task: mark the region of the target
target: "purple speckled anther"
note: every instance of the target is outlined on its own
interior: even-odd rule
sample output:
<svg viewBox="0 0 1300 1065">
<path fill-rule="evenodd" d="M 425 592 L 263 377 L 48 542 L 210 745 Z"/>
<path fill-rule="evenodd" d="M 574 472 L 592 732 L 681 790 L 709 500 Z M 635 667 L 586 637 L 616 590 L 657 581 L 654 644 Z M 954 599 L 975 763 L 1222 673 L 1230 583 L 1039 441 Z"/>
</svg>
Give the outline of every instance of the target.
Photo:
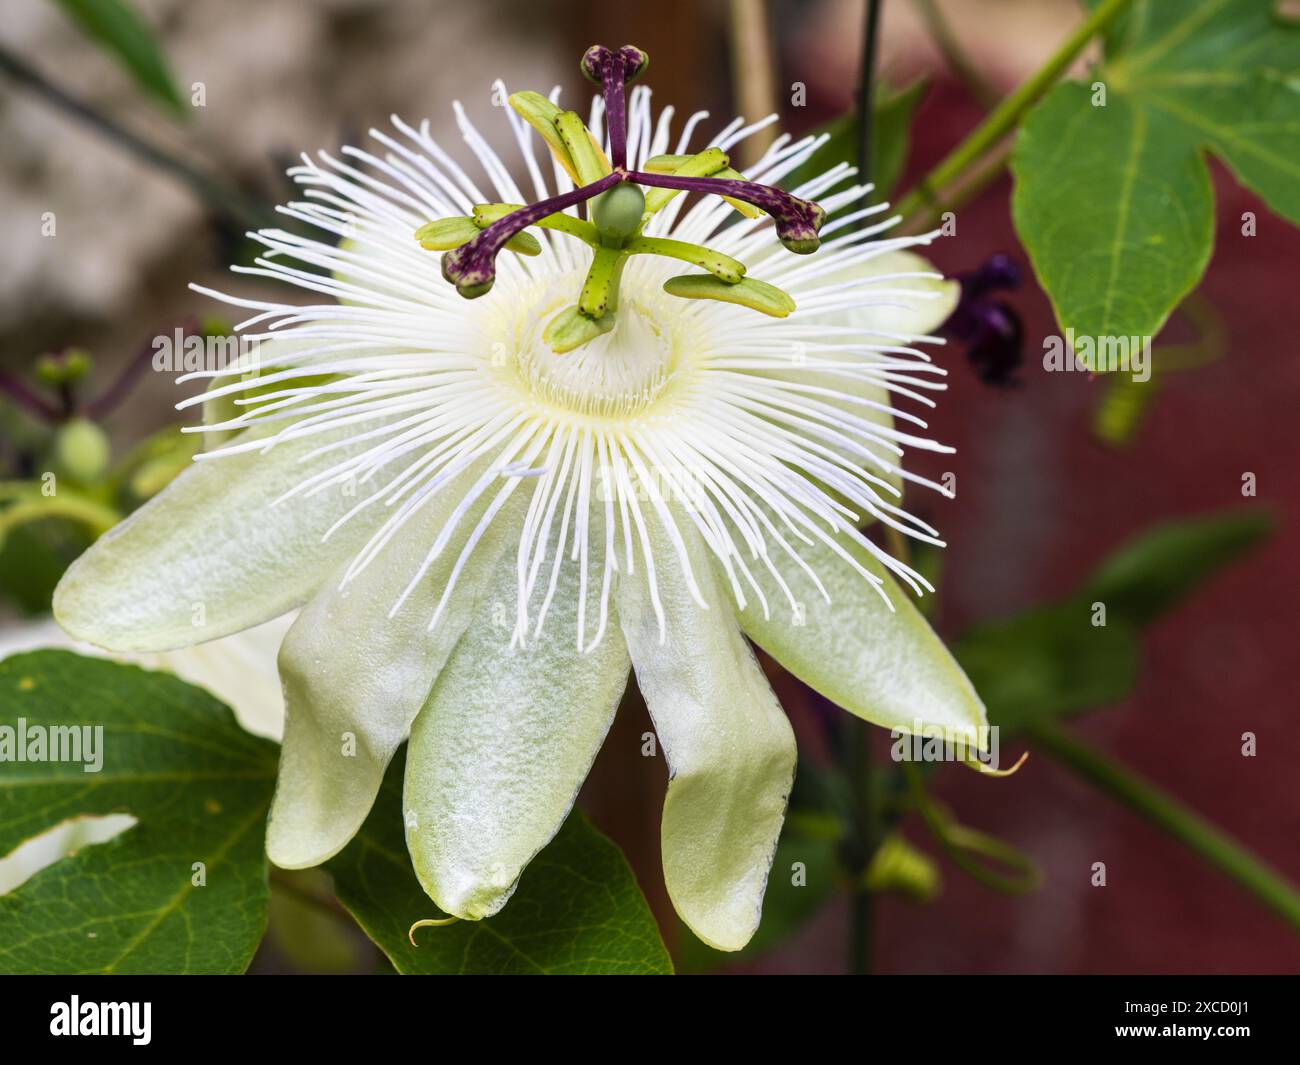
<svg viewBox="0 0 1300 1065">
<path fill-rule="evenodd" d="M 801 254 L 815 252 L 820 244 L 819 231 L 825 219 L 825 212 L 818 204 L 798 198 L 780 189 L 754 182 L 723 178 L 686 177 L 638 172 L 633 171 L 626 176 L 639 184 L 685 191 L 693 191 L 729 197 L 751 204 L 769 214 L 775 220 L 778 239 L 788 250 Z"/>
<path fill-rule="evenodd" d="M 445 279 L 455 284 L 461 295 L 472 298 L 485 294 L 495 281 L 495 260 L 501 249 L 519 232 L 552 214 L 591 198 L 625 180 L 622 174 L 613 173 L 591 184 L 519 209 L 491 224 L 469 242 L 445 254 L 442 260 L 442 272 Z"/>
<path fill-rule="evenodd" d="M 579 66 L 586 77 L 602 87 L 610 154 L 610 173 L 585 186 L 512 212 L 483 229 L 473 239 L 442 256 L 442 274 L 467 299 L 487 294 L 495 282 L 497 254 L 521 231 L 555 213 L 588 200 L 622 183 L 720 195 L 753 205 L 773 217 L 778 238 L 789 251 L 805 254 L 818 250 L 825 212 L 820 206 L 773 187 L 745 180 L 654 174 L 627 170 L 626 87 L 647 69 L 649 54 L 629 44 L 616 49 L 597 44 L 586 51 Z M 640 227 L 634 216 L 626 233 L 600 234 L 607 248 L 622 248 L 622 240 Z"/>
</svg>

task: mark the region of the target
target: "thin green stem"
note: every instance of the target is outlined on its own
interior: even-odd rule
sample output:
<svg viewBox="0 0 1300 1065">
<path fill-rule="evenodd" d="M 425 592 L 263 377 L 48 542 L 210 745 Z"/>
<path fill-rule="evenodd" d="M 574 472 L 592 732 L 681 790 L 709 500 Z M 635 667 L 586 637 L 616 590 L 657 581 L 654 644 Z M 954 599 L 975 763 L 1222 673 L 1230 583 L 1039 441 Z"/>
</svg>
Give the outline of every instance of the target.
<svg viewBox="0 0 1300 1065">
<path fill-rule="evenodd" d="M 937 204 L 940 191 L 959 177 L 1015 128 L 1023 116 L 1052 86 L 1094 37 L 1101 32 L 1131 4 L 1132 0 L 1103 0 L 1078 26 L 1039 70 L 1002 101 L 974 131 L 925 177 L 896 207 L 904 219 L 928 204 Z"/>
<path fill-rule="evenodd" d="M 883 0 L 866 0 L 863 19 L 863 32 L 856 99 L 856 162 L 861 181 L 871 181 L 874 161 L 872 148 L 874 119 L 873 95 L 874 91 L 880 11 Z M 864 219 L 863 225 L 870 224 Z"/>
<path fill-rule="evenodd" d="M 907 218 L 900 228 L 900 233 L 923 233 L 939 225 L 944 212 L 955 212 L 977 197 L 999 178 L 1008 165 L 1010 157 L 1010 145 L 1003 145 L 983 159 L 965 175 L 961 183 L 947 194 L 942 203 L 936 202 Z"/>
<path fill-rule="evenodd" d="M 1005 894 L 1020 895 L 1031 893 L 1041 887 L 1041 872 L 1033 859 L 1006 842 L 958 823 L 948 809 L 928 795 L 920 769 L 913 762 L 904 762 L 902 766 L 914 806 L 931 832 L 949 857 L 962 871 L 984 886 Z"/>
<path fill-rule="evenodd" d="M 102 535 L 121 520 L 122 515 L 113 508 L 74 493 L 62 487 L 56 495 L 48 497 L 34 493 L 24 498 L 18 497 L 13 504 L 0 511 L 0 543 L 14 529 L 22 525 L 53 518 L 62 518 L 83 524 L 96 536 Z"/>
<path fill-rule="evenodd" d="M 854 974 L 867 974 L 872 971 L 875 936 L 875 897 L 866 884 L 866 873 L 885 835 L 883 814 L 879 802 L 871 749 L 872 726 L 867 722 L 846 716 L 844 723 L 843 768 L 852 790 L 852 830 L 844 861 L 848 866 L 849 882 L 856 885 L 850 900 L 849 971 Z M 869 180 L 873 162 L 871 149 L 873 109 L 872 96 L 874 82 L 881 0 L 865 0 L 863 15 L 863 38 L 857 90 L 857 164 L 861 180 Z"/>
<path fill-rule="evenodd" d="M 1294 928 L 1300 931 L 1300 891 L 1280 874 L 1228 835 L 1152 783 L 1055 725 L 1034 725 L 1029 731 L 1039 748 L 1182 843 L 1198 856 L 1231 878 Z"/>
<path fill-rule="evenodd" d="M 277 224 L 278 216 L 268 207 L 247 198 L 241 192 L 140 137 L 52 83 L 21 58 L 4 48 L 0 48 L 0 70 L 34 91 L 50 103 L 83 122 L 145 162 L 179 179 L 221 216 L 241 228 L 255 228 Z"/>
<path fill-rule="evenodd" d="M 850 882 L 856 885 L 850 904 L 849 972 L 858 975 L 869 974 L 873 967 L 875 898 L 865 883 L 865 874 L 883 838 L 883 823 L 876 799 L 875 775 L 871 755 L 871 725 L 864 721 L 846 716 L 844 723 L 847 733 L 845 737 L 846 772 L 852 789 L 854 826 L 850 859 Z"/>
</svg>

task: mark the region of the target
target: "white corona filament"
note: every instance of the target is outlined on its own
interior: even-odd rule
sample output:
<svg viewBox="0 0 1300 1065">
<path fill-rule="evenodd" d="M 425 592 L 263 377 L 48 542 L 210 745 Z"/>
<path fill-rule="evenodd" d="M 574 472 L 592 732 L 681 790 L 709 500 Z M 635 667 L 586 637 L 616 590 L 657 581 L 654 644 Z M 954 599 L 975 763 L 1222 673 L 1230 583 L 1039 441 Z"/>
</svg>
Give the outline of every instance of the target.
<svg viewBox="0 0 1300 1065">
<path fill-rule="evenodd" d="M 724 201 L 677 197 L 653 219 L 646 232 L 709 245 L 794 295 L 799 310 L 780 321 L 728 304 L 682 300 L 664 294 L 661 283 L 681 267 L 652 256 L 633 256 L 624 276 L 616 330 L 561 357 L 541 340 L 548 316 L 574 301 L 589 261 L 589 248 L 562 234 L 535 230 L 544 250 L 534 259 L 502 254 L 494 291 L 467 302 L 440 275 L 439 256 L 420 249 L 412 233 L 428 219 L 469 213 L 474 203 L 536 200 L 573 187 L 561 168 L 538 153 L 531 129 L 507 108 L 529 188 L 527 196 L 457 103 L 457 123 L 483 174 L 477 181 L 432 139 L 427 124 L 369 131 L 379 147 L 321 154 L 290 170 L 304 197 L 279 210 L 322 234 L 314 240 L 278 228 L 251 234 L 266 250 L 244 273 L 283 281 L 320 298 L 306 305 L 266 302 L 195 289 L 254 313 L 236 328 L 261 345 L 260 376 L 248 381 L 237 366 L 185 376 L 213 380 L 180 408 L 227 396 L 241 413 L 207 430 L 255 430 L 199 459 L 256 449 L 271 453 L 289 440 L 312 438 L 312 471 L 273 505 L 353 485 L 358 500 L 326 535 L 351 521 L 368 520 L 375 530 L 341 579 L 360 580 L 403 525 L 439 497 L 452 513 L 392 608 L 395 614 L 443 552 L 457 552 L 452 575 L 428 627 L 436 626 L 466 561 L 512 499 L 520 522 L 516 641 L 540 633 L 566 557 L 580 568 L 577 645 L 592 648 L 606 631 L 613 574 L 643 571 L 663 626 L 647 522 L 661 521 L 695 598 L 705 607 L 678 526 L 690 521 L 711 550 L 738 603 L 772 610 L 754 576 L 769 574 L 797 610 L 785 575 L 801 570 L 826 594 L 800 549 L 821 542 L 848 561 L 883 595 L 879 581 L 846 550 L 850 542 L 865 548 L 914 589 L 930 589 L 923 577 L 858 531 L 869 516 L 915 539 L 938 544 L 935 530 L 899 507 L 890 476 L 944 491 L 900 467 L 904 448 L 950 451 L 925 437 L 926 422 L 892 402 L 901 396 L 931 407 L 944 374 L 916 344 L 938 339 L 864 331 L 849 324 L 846 312 L 927 298 L 896 283 L 930 273 L 853 279 L 853 266 L 933 237 L 881 238 L 897 218 L 850 229 L 886 207 L 863 205 L 870 187 L 851 183 L 855 171 L 841 164 L 793 191 L 828 211 L 821 250 L 810 258 L 786 254 L 763 219 L 734 221 Z M 648 89 L 637 86 L 629 98 L 629 158 L 635 167 L 652 155 L 687 152 L 705 113 L 693 115 L 673 145 L 670 108 L 653 118 Z M 773 184 L 805 162 L 825 139 L 781 136 L 745 176 Z M 738 118 L 709 141 L 725 150 L 771 121 L 746 126 Z"/>
</svg>

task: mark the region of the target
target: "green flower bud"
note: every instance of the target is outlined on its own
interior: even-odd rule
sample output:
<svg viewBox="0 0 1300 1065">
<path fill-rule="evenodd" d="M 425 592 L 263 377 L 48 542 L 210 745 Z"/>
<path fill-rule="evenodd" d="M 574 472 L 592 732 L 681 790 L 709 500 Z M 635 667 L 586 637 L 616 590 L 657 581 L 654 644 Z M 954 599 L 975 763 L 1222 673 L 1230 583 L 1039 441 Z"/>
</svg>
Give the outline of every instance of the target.
<svg viewBox="0 0 1300 1065">
<path fill-rule="evenodd" d="M 45 385 L 57 388 L 71 385 L 89 375 L 94 363 L 89 354 L 83 350 L 74 348 L 62 353 L 42 356 L 37 362 L 35 368 L 35 376 Z"/>
<path fill-rule="evenodd" d="M 55 442 L 55 454 L 59 464 L 69 477 L 83 484 L 91 484 L 100 479 L 108 467 L 110 456 L 110 447 L 107 437 L 99 427 L 87 419 L 78 418 L 68 421 L 58 432 Z"/>
</svg>

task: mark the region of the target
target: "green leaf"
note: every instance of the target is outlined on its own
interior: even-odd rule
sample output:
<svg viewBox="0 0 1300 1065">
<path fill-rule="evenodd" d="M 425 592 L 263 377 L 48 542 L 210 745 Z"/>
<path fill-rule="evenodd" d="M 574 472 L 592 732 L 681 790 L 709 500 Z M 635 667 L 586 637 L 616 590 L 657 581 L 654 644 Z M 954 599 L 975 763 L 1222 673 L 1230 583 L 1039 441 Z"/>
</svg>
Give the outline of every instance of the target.
<svg viewBox="0 0 1300 1065">
<path fill-rule="evenodd" d="M 402 785 L 405 757 L 401 751 L 391 765 L 371 815 L 352 843 L 326 866 L 334 875 L 337 897 L 402 974 L 553 974 L 663 974 L 672 967 L 655 922 L 620 851 L 575 810 L 552 842 L 528 866 L 513 897 L 498 916 L 415 930 L 417 947 L 407 937 L 414 922 L 439 915 L 413 874 L 403 832 Z"/>
<path fill-rule="evenodd" d="M 1084 594 L 1089 601 L 1105 603 L 1110 618 L 1118 615 L 1138 625 L 1146 625 L 1171 608 L 1220 569 L 1250 551 L 1272 530 L 1272 517 L 1265 512 L 1247 510 L 1165 524 L 1133 540 L 1108 558 L 1092 577 Z"/>
<path fill-rule="evenodd" d="M 1051 298 L 1061 326 L 1088 337 L 1155 337 L 1171 312 L 1203 275 L 1213 243 L 1213 197 L 1202 151 L 1214 152 L 1279 214 L 1300 224 L 1300 30 L 1274 13 L 1274 0 L 1211 0 L 1193 5 L 1137 0 L 1126 19 L 1108 34 L 1106 62 L 1083 83 L 1059 84 L 1032 112 L 1022 128 L 1011 163 L 1016 180 L 1013 207 L 1016 227 Z M 1094 84 L 1105 85 L 1105 106 L 1094 106 Z"/>
<path fill-rule="evenodd" d="M 89 545 L 91 538 L 82 526 L 59 518 L 13 528 L 0 541 L 0 600 L 13 604 L 26 615 L 48 614 L 55 587 L 71 561 Z"/>
<path fill-rule="evenodd" d="M 1058 86 L 1028 118 L 1017 142 L 1013 165 L 1017 181 L 1013 202 L 1015 225 L 1052 300 L 1060 326 L 1085 337 L 1154 337 L 1174 307 L 1196 286 L 1208 263 L 1213 235 L 1213 205 L 1208 173 L 1196 150 L 1166 137 L 1146 109 L 1113 91 L 1105 107 L 1093 107 L 1088 87 L 1074 83 Z"/>
<path fill-rule="evenodd" d="M 268 892 L 263 829 L 276 769 L 276 746 L 242 731 L 227 708 L 205 692 L 168 675 L 59 651 L 41 651 L 0 661 L 0 726 L 71 726 L 102 727 L 102 768 L 90 773 L 82 761 L 7 761 L 0 787 L 0 855 L 69 818 L 127 813 L 139 822 L 122 835 L 57 862 L 0 899 L 0 971 L 12 973 L 233 973 L 245 970 L 264 930 Z M 195 885 L 199 861 L 205 884 Z"/>
<path fill-rule="evenodd" d="M 1090 602 L 1079 599 L 1059 605 L 1033 610 L 1002 622 L 980 625 L 964 636 L 952 649 L 955 656 L 984 701 L 990 723 L 1010 732 L 1033 724 L 1120 701 L 1129 693 L 1136 679 L 1139 663 L 1139 644 L 1136 630 L 1121 618 L 1108 620 L 1106 625 L 1093 626 Z"/>
<path fill-rule="evenodd" d="M 1131 690 L 1139 668 L 1140 630 L 1223 567 L 1259 543 L 1272 524 L 1268 515 L 1259 512 L 1239 512 L 1167 523 L 1138 536 L 1105 559 L 1077 594 L 1064 602 L 1039 608 L 1003 621 L 976 626 L 952 648 L 986 705 L 991 723 L 1011 731 L 1120 700 Z M 1105 624 L 1094 624 L 1095 603 L 1105 606 Z"/>
<path fill-rule="evenodd" d="M 873 109 L 872 148 L 872 180 L 876 187 L 874 198 L 878 200 L 888 199 L 905 166 L 910 142 L 910 126 L 915 109 L 928 88 L 928 82 L 921 79 L 898 91 L 891 91 L 883 85 L 879 87 Z M 826 123 L 813 132 L 830 134 L 830 138 L 813 156 L 782 181 L 784 188 L 793 189 L 842 162 L 856 164 L 857 146 L 857 126 L 854 113 L 849 112 Z"/>
<path fill-rule="evenodd" d="M 910 144 L 910 127 L 914 112 L 928 90 L 929 82 L 921 78 L 900 91 L 884 93 L 875 106 L 875 120 L 872 137 L 872 178 L 877 188 L 877 198 L 885 199 L 891 194 L 904 169 Z"/>
<path fill-rule="evenodd" d="M 89 36 L 100 43 L 119 60 L 140 86 L 182 117 L 188 114 L 184 101 L 175 84 L 166 59 L 151 30 L 135 10 L 123 0 L 55 0 L 66 14 Z"/>
</svg>

